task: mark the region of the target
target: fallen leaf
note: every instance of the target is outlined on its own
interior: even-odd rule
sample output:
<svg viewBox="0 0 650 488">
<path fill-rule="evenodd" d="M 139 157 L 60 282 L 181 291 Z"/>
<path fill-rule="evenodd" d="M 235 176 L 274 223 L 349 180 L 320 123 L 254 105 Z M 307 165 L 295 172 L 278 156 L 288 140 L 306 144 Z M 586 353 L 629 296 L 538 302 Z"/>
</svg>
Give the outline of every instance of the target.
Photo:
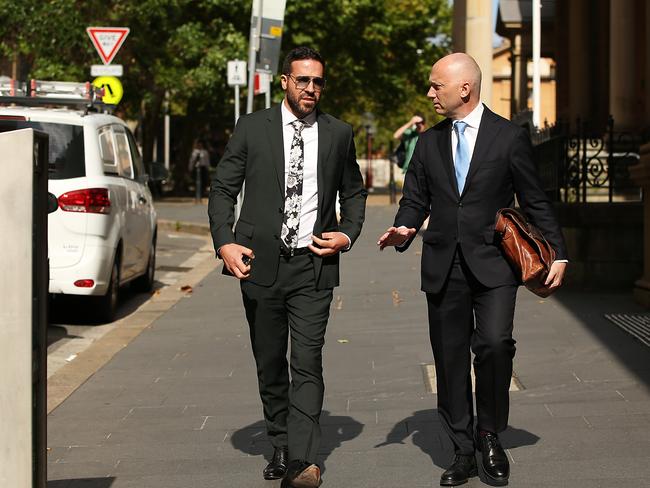
<svg viewBox="0 0 650 488">
<path fill-rule="evenodd" d="M 403 301 L 405 301 L 404 300 L 400 298 L 400 294 L 399 294 L 398 290 L 393 290 L 392 293 L 392 297 L 393 305 L 395 306 L 399 306 L 399 303 Z"/>
<path fill-rule="evenodd" d="M 192 286 L 188 285 L 184 285 L 179 288 L 181 292 L 182 291 L 188 293 L 192 293 L 193 291 L 193 290 Z"/>
<path fill-rule="evenodd" d="M 339 339 L 336 341 L 342 344 L 344 344 L 350 342 L 346 339 Z"/>
<path fill-rule="evenodd" d="M 335 310 L 341 310 L 343 307 L 343 299 L 340 295 L 336 297 L 335 304 L 334 306 Z"/>
</svg>

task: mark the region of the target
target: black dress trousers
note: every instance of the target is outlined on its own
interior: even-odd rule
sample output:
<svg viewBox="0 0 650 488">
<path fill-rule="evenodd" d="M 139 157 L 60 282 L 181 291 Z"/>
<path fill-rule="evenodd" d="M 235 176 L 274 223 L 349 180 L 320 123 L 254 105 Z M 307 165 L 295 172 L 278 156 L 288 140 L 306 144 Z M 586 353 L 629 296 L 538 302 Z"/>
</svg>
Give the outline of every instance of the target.
<svg viewBox="0 0 650 488">
<path fill-rule="evenodd" d="M 493 288 L 486 288 L 474 277 L 462 256 L 461 250 L 457 249 L 446 283 L 439 293 L 427 295 L 430 335 L 436 370 L 438 410 L 442 424 L 454 443 L 456 452 L 460 454 L 474 454 L 474 417 L 472 389 L 470 374 L 470 349 L 474 354 L 474 368 L 476 379 L 476 427 L 497 433 L 507 428 L 509 408 L 509 389 L 512 373 L 512 364 L 515 351 L 515 341 L 512 336 L 517 286 L 510 285 Z"/>
<path fill-rule="evenodd" d="M 333 292 L 332 288 L 317 290 L 312 254 L 289 257 L 281 257 L 277 279 L 272 286 L 262 286 L 243 280 L 241 284 L 243 299 L 250 330 L 251 342 L 257 368 L 258 380 L 268 437 L 274 447 L 289 447 L 289 459 L 301 459 L 315 464 L 321 435 L 319 422 L 324 396 L 324 385 L 322 371 L 322 350 Z M 287 350 L 289 339 L 291 345 L 289 366 L 287 362 Z"/>
</svg>

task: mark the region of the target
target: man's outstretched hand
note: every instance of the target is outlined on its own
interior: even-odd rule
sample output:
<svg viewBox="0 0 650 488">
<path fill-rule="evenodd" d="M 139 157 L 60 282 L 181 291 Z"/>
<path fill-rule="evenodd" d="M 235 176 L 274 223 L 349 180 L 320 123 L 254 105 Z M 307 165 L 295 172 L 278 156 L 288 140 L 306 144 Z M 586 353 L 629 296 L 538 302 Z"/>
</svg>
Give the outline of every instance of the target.
<svg viewBox="0 0 650 488">
<path fill-rule="evenodd" d="M 404 226 L 398 227 L 390 227 L 378 240 L 377 244 L 381 250 L 388 246 L 400 246 L 406 243 L 416 232 L 416 228 L 408 228 Z"/>
</svg>

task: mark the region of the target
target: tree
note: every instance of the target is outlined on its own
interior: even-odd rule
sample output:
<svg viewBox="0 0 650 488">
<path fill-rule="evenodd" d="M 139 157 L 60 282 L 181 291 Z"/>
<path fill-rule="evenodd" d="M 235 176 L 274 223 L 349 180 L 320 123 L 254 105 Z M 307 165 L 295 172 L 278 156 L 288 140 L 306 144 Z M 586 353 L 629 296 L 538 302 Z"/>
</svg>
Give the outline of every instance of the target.
<svg viewBox="0 0 650 488">
<path fill-rule="evenodd" d="M 451 28 L 451 13 L 447 0 L 441 0 L 315 0 L 311 2 L 287 2 L 283 47 L 285 51 L 297 45 L 308 45 L 320 51 L 327 63 L 327 92 L 323 98 L 323 109 L 349 122 L 356 128 L 362 127 L 363 112 L 372 112 L 376 117 L 378 132 L 375 139 L 385 145 L 392 139 L 392 133 L 417 111 L 428 114 L 429 121 L 435 117 L 425 96 L 428 89 L 428 78 L 431 66 L 437 58 L 447 53 Z"/>
<path fill-rule="evenodd" d="M 226 79 L 227 60 L 246 59 L 250 20 L 251 0 L 113 0 L 108 7 L 98 0 L 51 0 L 46 2 L 34 0 L 0 0 L 3 21 L 0 25 L 0 55 L 19 67 L 17 75 L 24 80 L 31 78 L 82 81 L 88 79 L 90 65 L 100 62 L 85 32 L 87 26 L 127 26 L 132 31 L 114 61 L 124 65 L 124 98 L 118 107 L 126 118 L 138 121 L 145 163 L 152 162 L 154 143 L 164 110 L 165 94 L 169 95 L 169 112 L 182 122 L 174 135 L 176 150 L 173 179 L 180 184 L 186 177 L 187 163 L 193 140 L 206 135 L 223 134 L 225 139 L 232 129 L 233 98 Z M 288 0 L 282 44 L 284 53 L 297 45 L 308 45 L 319 50 L 327 62 L 327 91 L 323 99 L 323 109 L 349 122 L 357 129 L 361 128 L 363 112 L 375 113 L 379 131 L 374 140 L 385 145 L 390 141 L 392 132 L 416 111 L 433 115 L 425 96 L 429 70 L 433 61 L 447 51 L 450 32 L 450 8 L 447 0 L 316 0 L 301 2 Z M 277 76 L 273 86 L 276 102 L 283 98 Z"/>
</svg>

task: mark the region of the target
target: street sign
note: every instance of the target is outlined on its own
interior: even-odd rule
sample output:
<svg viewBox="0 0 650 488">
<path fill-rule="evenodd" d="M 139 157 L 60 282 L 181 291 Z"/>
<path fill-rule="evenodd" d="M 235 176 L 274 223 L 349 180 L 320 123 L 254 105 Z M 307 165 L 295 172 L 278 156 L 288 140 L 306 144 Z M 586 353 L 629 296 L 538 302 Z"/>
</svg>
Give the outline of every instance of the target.
<svg viewBox="0 0 650 488">
<path fill-rule="evenodd" d="M 264 0 L 261 9 L 261 17 L 259 37 L 259 53 L 257 62 L 255 67 L 257 72 L 263 72 L 271 74 L 275 74 L 277 71 L 280 52 L 283 28 L 284 15 L 286 0 Z M 257 23 L 257 18 L 259 14 L 259 6 L 257 2 L 253 2 L 253 23 Z"/>
<path fill-rule="evenodd" d="M 270 91 L 270 86 L 272 78 L 272 75 L 264 72 L 255 72 L 254 95 L 264 94 Z"/>
<path fill-rule="evenodd" d="M 113 59 L 119 50 L 130 31 L 130 29 L 125 27 L 88 27 L 86 30 L 93 44 L 100 56 L 104 64 L 110 64 Z"/>
<path fill-rule="evenodd" d="M 95 77 L 102 76 L 114 76 L 119 77 L 123 75 L 123 65 L 116 65 L 111 64 L 107 65 L 91 65 L 91 76 Z"/>
<path fill-rule="evenodd" d="M 228 86 L 245 86 L 247 83 L 247 72 L 246 61 L 234 60 L 232 61 L 228 61 L 227 66 L 227 70 Z"/>
<path fill-rule="evenodd" d="M 103 102 L 110 105 L 117 105 L 122 98 L 123 94 L 123 86 L 118 78 L 110 76 L 101 76 L 93 80 L 92 84 L 97 88 L 104 88 L 105 93 L 102 99 Z"/>
</svg>

